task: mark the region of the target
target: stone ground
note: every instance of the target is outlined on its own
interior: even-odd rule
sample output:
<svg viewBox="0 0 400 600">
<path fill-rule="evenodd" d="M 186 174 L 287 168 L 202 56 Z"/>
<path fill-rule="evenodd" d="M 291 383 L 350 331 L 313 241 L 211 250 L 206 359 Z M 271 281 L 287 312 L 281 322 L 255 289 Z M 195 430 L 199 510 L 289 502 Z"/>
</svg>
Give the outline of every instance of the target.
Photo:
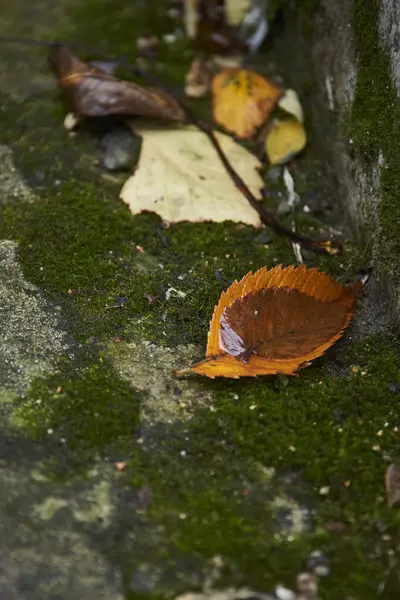
<svg viewBox="0 0 400 600">
<path fill-rule="evenodd" d="M 160 222 L 153 214 L 133 218 L 117 198 L 125 175 L 111 175 L 100 168 L 99 138 L 85 131 L 71 138 L 62 126 L 64 110 L 41 48 L 1 43 L 0 102 L 1 141 L 0 150 L 0 299 L 0 399 L 0 593 L 3 600 L 73 600 L 176 597 L 198 599 L 294 598 L 296 584 L 309 599 L 319 594 L 324 600 L 398 598 L 399 510 L 387 506 L 383 479 L 388 465 L 399 458 L 399 347 L 373 277 L 354 323 L 342 342 L 294 380 L 207 381 L 194 377 L 176 381 L 171 372 L 202 356 L 212 308 L 225 284 L 259 266 L 295 262 L 290 244 L 272 235 L 230 225 L 181 225 L 162 231 Z M 0 34 L 44 39 L 63 38 L 84 42 L 100 50 L 132 54 L 136 37 L 156 30 L 171 33 L 177 24 L 166 18 L 162 3 L 92 0 L 84 3 L 16 0 L 1 9 Z M 345 239 L 345 253 L 337 258 L 304 257 L 346 282 L 369 263 L 369 250 L 340 216 L 335 186 L 340 177 L 325 158 L 326 138 L 315 138 L 310 130 L 310 145 L 293 170 L 296 188 L 312 214 L 299 216 L 299 224 L 306 232 L 340 231 Z M 313 82 L 291 49 L 293 29 L 281 25 L 258 62 L 268 73 L 282 75 L 287 85 L 298 88 L 306 109 L 306 123 L 312 122 Z M 164 47 L 154 69 L 180 86 L 191 57 L 185 41 L 180 39 Z M 280 169 L 265 170 L 268 201 L 276 206 L 283 198 Z M 296 580 L 303 571 L 310 574 L 307 585 Z M 185 298 L 167 292 L 172 288 L 186 292 Z"/>
</svg>

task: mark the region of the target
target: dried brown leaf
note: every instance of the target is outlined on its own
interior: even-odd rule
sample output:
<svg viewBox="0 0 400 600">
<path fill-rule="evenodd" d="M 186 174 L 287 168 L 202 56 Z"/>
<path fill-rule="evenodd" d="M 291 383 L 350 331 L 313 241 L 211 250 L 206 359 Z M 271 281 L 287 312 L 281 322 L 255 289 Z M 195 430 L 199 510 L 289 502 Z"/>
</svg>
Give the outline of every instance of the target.
<svg viewBox="0 0 400 600">
<path fill-rule="evenodd" d="M 60 45 L 53 47 L 49 55 L 49 64 L 61 87 L 74 114 L 80 117 L 101 117 L 109 115 L 139 115 L 179 121 L 185 121 L 185 115 L 175 99 L 163 91 L 144 88 L 133 83 L 121 80 L 109 74 L 102 70 L 82 61 L 73 54 L 67 46 Z"/>
</svg>

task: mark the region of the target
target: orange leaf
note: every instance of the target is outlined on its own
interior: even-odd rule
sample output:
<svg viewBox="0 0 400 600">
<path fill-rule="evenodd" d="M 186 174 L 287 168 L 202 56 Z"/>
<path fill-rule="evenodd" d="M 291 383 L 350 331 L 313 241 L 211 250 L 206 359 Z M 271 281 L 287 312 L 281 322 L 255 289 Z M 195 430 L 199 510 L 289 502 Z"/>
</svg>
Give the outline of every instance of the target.
<svg viewBox="0 0 400 600">
<path fill-rule="evenodd" d="M 281 90 L 271 82 L 254 72 L 243 69 L 226 69 L 219 74 L 215 76 L 212 82 L 213 104 L 213 115 L 216 122 L 232 132 L 243 138 L 250 138 L 265 121 L 274 108 L 281 94 Z"/>
<path fill-rule="evenodd" d="M 250 272 L 239 282 L 235 281 L 228 290 L 222 293 L 211 320 L 205 360 L 177 373 L 181 374 L 188 370 L 213 378 L 217 376 L 228 377 L 252 376 L 281 373 L 291 375 L 301 368 L 309 365 L 311 361 L 321 355 L 336 341 L 341 337 L 353 314 L 357 293 L 364 286 L 360 283 L 349 286 L 342 286 L 327 275 L 314 268 L 292 265 L 286 268 L 279 265 L 272 269 L 262 268 L 255 273 Z"/>
</svg>

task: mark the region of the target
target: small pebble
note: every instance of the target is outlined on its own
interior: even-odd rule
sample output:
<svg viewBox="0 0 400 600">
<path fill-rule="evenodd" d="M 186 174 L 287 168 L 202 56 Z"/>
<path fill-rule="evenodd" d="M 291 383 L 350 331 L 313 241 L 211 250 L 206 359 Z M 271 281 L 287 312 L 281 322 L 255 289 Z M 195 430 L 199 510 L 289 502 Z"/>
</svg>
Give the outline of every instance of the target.
<svg viewBox="0 0 400 600">
<path fill-rule="evenodd" d="M 254 238 L 254 241 L 256 244 L 265 245 L 270 243 L 272 238 L 271 237 L 271 236 L 264 232 L 263 232 Z"/>
<path fill-rule="evenodd" d="M 294 592 L 291 590 L 280 585 L 277 585 L 275 589 L 275 594 L 278 599 L 279 600 L 296 600 L 296 596 Z"/>
<path fill-rule="evenodd" d="M 155 49 L 159 43 L 159 39 L 155 36 L 152 36 L 148 37 L 141 37 L 137 38 L 137 46 L 138 50 L 143 52 L 150 51 L 154 51 Z"/>
<path fill-rule="evenodd" d="M 314 573 L 319 577 L 326 577 L 329 575 L 330 571 L 329 566 L 325 565 L 319 565 L 314 569 Z"/>
<path fill-rule="evenodd" d="M 315 574 L 322 577 L 329 575 L 330 570 L 329 567 L 329 561 L 320 550 L 316 550 L 310 554 L 307 560 L 307 568 Z"/>
<path fill-rule="evenodd" d="M 127 297 L 123 296 L 117 296 L 115 303 L 113 306 L 113 308 L 121 308 L 125 305 L 127 301 Z M 90 301 L 90 299 L 87 300 Z"/>
<path fill-rule="evenodd" d="M 78 125 L 79 121 L 79 117 L 78 117 L 73 113 L 68 113 L 65 118 L 63 123 L 65 128 L 69 131 L 71 136 L 74 135 L 74 131 L 73 133 L 74 128 Z"/>
<path fill-rule="evenodd" d="M 125 127 L 120 126 L 114 129 L 103 137 L 100 144 L 103 151 L 101 159 L 101 163 L 104 168 L 110 171 L 126 170 L 132 168 L 137 152 L 138 142 L 130 131 Z"/>
<path fill-rule="evenodd" d="M 177 33 L 173 33 L 169 34 L 164 34 L 162 38 L 163 40 L 166 44 L 170 44 L 174 43 L 177 39 L 178 37 Z"/>
<path fill-rule="evenodd" d="M 298 574 L 296 579 L 297 587 L 298 591 L 302 594 L 309 598 L 315 597 L 317 595 L 318 589 L 317 581 L 315 575 L 306 572 Z"/>
</svg>

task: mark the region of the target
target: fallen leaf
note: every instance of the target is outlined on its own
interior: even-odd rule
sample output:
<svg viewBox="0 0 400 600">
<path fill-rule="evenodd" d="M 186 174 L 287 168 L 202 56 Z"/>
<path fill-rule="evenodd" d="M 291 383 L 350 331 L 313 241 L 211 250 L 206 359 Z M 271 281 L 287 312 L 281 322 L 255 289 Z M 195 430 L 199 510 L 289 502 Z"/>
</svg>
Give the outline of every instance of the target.
<svg viewBox="0 0 400 600">
<path fill-rule="evenodd" d="M 303 124 L 293 117 L 288 117 L 282 120 L 275 120 L 267 134 L 265 144 L 266 152 L 271 165 L 280 165 L 288 162 L 306 146 L 306 134 Z"/>
<path fill-rule="evenodd" d="M 244 69 L 226 69 L 213 78 L 212 84 L 213 104 L 213 115 L 216 122 L 242 138 L 250 138 L 265 121 L 274 108 L 281 94 L 281 90 L 274 84 L 255 72 Z"/>
<path fill-rule="evenodd" d="M 217 156 L 207 136 L 194 127 L 173 125 L 163 127 L 143 119 L 136 119 L 130 123 L 133 132 L 143 137 L 139 166 L 123 187 L 120 196 L 134 215 L 144 211 L 153 211 L 160 215 L 162 219 L 168 222 L 190 221 L 195 222 L 211 221 L 218 222 L 229 220 L 259 227 L 261 222 L 258 214 L 234 185 Z M 263 182 L 257 169 L 261 166 L 258 159 L 227 136 L 216 132 L 217 138 L 230 162 L 247 184 L 255 196 L 259 198 Z"/>
<path fill-rule="evenodd" d="M 304 116 L 302 107 L 300 101 L 296 92 L 291 89 L 287 89 L 279 100 L 278 105 L 282 110 L 295 117 L 300 123 L 304 123 Z"/>
<path fill-rule="evenodd" d="M 281 373 L 293 376 L 298 369 L 308 366 L 312 360 L 323 354 L 331 345 L 341 337 L 353 314 L 357 293 L 363 286 L 359 283 L 344 287 L 327 275 L 313 268 L 279 265 L 272 269 L 262 268 L 255 273 L 250 272 L 239 282 L 235 281 L 221 296 L 211 321 L 205 360 L 176 373 L 180 375 L 189 370 L 213 378 L 218 376 L 237 378 L 241 376 L 252 376 Z"/>
<path fill-rule="evenodd" d="M 124 470 L 126 466 L 126 462 L 124 461 L 118 461 L 120 462 L 115 462 L 114 464 L 117 470 L 120 471 Z"/>
<path fill-rule="evenodd" d="M 400 469 L 394 464 L 390 464 L 386 472 L 385 478 L 385 482 L 387 497 L 387 502 L 390 507 L 396 504 L 400 504 Z"/>
<path fill-rule="evenodd" d="M 67 46 L 57 45 L 51 49 L 49 56 L 49 64 L 59 83 L 68 101 L 73 112 L 76 117 L 100 117 L 119 114 L 128 115 L 140 115 L 182 121 L 186 120 L 182 110 L 174 98 L 162 91 L 144 88 L 133 83 L 121 80 L 100 69 L 82 61 L 73 54 Z"/>
</svg>

